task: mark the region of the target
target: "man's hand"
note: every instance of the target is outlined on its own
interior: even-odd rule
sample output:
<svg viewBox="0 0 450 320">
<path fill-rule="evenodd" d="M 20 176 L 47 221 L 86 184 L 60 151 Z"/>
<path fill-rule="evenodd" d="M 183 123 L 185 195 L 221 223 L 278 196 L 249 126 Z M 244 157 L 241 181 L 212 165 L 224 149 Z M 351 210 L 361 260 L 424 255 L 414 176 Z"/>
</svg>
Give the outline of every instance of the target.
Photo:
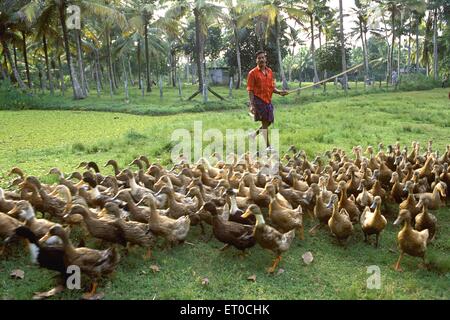
<svg viewBox="0 0 450 320">
<path fill-rule="evenodd" d="M 281 92 L 280 90 L 279 95 L 283 96 L 287 96 L 290 92 L 285 90 L 282 91 Z"/>
</svg>

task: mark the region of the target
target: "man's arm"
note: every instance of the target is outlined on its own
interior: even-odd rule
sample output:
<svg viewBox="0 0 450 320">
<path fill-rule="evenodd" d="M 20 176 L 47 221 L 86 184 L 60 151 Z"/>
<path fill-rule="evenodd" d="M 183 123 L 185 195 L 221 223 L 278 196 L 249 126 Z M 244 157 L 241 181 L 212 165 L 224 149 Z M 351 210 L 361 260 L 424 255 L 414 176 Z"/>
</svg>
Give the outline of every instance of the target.
<svg viewBox="0 0 450 320">
<path fill-rule="evenodd" d="M 255 106 L 254 105 L 254 95 L 253 91 L 247 91 L 249 92 L 249 96 L 250 108 L 251 112 L 254 113 Z"/>
</svg>

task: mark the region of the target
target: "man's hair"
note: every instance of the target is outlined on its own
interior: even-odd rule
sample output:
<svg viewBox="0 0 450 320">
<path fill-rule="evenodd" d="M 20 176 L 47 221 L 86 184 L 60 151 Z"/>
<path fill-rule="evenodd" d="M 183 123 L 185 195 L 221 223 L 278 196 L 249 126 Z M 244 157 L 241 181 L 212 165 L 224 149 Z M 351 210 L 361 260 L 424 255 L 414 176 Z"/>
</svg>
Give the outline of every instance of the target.
<svg viewBox="0 0 450 320">
<path fill-rule="evenodd" d="M 267 55 L 265 54 L 267 53 L 263 50 L 258 50 L 260 51 L 257 51 L 255 56 L 256 58 L 261 54 Z"/>
</svg>

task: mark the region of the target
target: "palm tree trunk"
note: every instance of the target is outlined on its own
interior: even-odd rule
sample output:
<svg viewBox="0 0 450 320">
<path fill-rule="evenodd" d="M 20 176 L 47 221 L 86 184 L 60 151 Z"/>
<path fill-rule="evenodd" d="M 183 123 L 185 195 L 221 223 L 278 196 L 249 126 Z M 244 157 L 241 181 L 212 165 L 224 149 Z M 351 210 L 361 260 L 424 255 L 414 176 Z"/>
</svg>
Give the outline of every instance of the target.
<svg viewBox="0 0 450 320">
<path fill-rule="evenodd" d="M 110 40 L 109 29 L 107 29 L 106 34 L 106 43 L 107 55 L 108 73 L 108 77 L 110 89 L 110 96 L 112 97 L 115 93 L 115 88 L 113 82 L 113 72 L 112 61 L 110 44 Z"/>
<path fill-rule="evenodd" d="M 58 54 L 58 65 L 59 71 L 60 83 L 60 87 L 63 97 L 65 94 L 65 88 L 66 90 L 64 79 L 64 75 L 61 58 L 61 55 Z"/>
<path fill-rule="evenodd" d="M 28 60 L 26 42 L 26 37 L 25 32 L 22 31 L 21 34 L 22 34 L 23 46 L 23 54 L 26 71 L 27 80 L 28 86 L 31 90 L 32 86 L 32 85 L 30 73 Z"/>
<path fill-rule="evenodd" d="M 318 76 L 316 60 L 315 53 L 314 34 L 314 17 L 311 13 L 310 18 L 311 36 L 311 52 L 312 60 L 313 64 L 314 76 L 313 82 L 315 83 L 319 82 L 319 78 Z"/>
<path fill-rule="evenodd" d="M 368 78 L 369 80 L 369 71 L 368 58 L 367 51 L 363 29 L 361 20 L 359 24 L 360 30 L 360 36 L 362 43 L 363 52 L 364 66 L 365 75 L 364 78 L 364 86 L 366 89 L 367 83 Z"/>
<path fill-rule="evenodd" d="M 438 35 L 438 29 L 437 25 L 438 13 L 437 8 L 434 9 L 433 31 L 433 64 L 434 80 L 438 80 L 439 74 L 439 64 L 438 55 L 438 43 L 437 39 Z"/>
<path fill-rule="evenodd" d="M 146 69 L 146 74 L 147 88 L 147 92 L 151 92 L 152 90 L 151 85 L 152 87 L 152 82 L 150 78 L 150 59 L 149 55 L 148 36 L 148 25 L 146 21 L 144 28 L 145 38 L 145 49 Z"/>
<path fill-rule="evenodd" d="M 391 15 L 392 35 L 392 41 L 390 50 L 390 61 L 388 73 L 388 77 L 387 81 L 389 82 L 391 80 L 392 76 L 394 62 L 394 58 L 395 40 L 395 19 L 396 13 L 394 5 L 392 5 L 391 10 L 392 8 Z"/>
<path fill-rule="evenodd" d="M 343 78 L 343 86 L 345 90 L 346 94 L 348 89 L 347 82 L 348 82 L 347 78 L 347 74 L 345 73 L 347 70 L 346 56 L 345 43 L 344 31 L 343 20 L 343 9 L 342 0 L 339 0 L 340 21 L 340 40 L 341 44 L 342 64 L 342 72 L 344 73 Z"/>
<path fill-rule="evenodd" d="M 416 72 L 418 72 L 419 64 L 419 30 L 420 32 L 419 26 L 420 20 L 418 15 L 416 18 L 416 57 L 415 62 L 416 68 Z"/>
<path fill-rule="evenodd" d="M 54 95 L 54 91 L 52 75 L 49 63 L 48 54 L 47 43 L 45 33 L 43 36 L 43 41 L 44 55 L 45 59 L 46 67 L 47 78 L 51 95 Z"/>
<path fill-rule="evenodd" d="M 139 89 L 142 89 L 142 83 L 141 66 L 141 43 L 140 39 L 138 39 L 137 44 L 137 55 L 138 69 L 138 73 Z"/>
<path fill-rule="evenodd" d="M 282 82 L 282 86 L 283 90 L 287 90 L 288 89 L 288 85 L 285 74 L 283 69 L 281 52 L 280 39 L 281 33 L 280 26 L 279 15 L 277 15 L 276 20 L 276 39 L 277 51 L 277 55 L 279 67 L 280 74 Z"/>
<path fill-rule="evenodd" d="M 408 70 L 410 70 L 411 66 L 412 55 L 411 44 L 411 30 L 409 27 L 408 34 Z"/>
<path fill-rule="evenodd" d="M 199 87 L 199 91 L 202 92 L 203 90 L 204 77 L 205 77 L 203 60 L 204 58 L 204 41 L 201 29 L 201 18 L 199 10 L 195 7 L 193 11 L 194 12 L 195 22 L 196 45 L 196 55 L 198 75 Z"/>
<path fill-rule="evenodd" d="M 233 21 L 233 29 L 235 41 L 236 49 L 236 54 L 238 69 L 238 78 L 236 82 L 235 88 L 238 89 L 240 89 L 242 78 L 242 71 L 241 58 L 240 45 L 238 32 L 236 24 L 236 21 Z"/>
<path fill-rule="evenodd" d="M 97 96 L 100 97 L 101 91 L 101 80 L 99 68 L 100 69 L 99 53 L 97 48 L 95 51 L 95 60 L 94 64 L 95 68 L 95 73 L 97 88 Z"/>
<path fill-rule="evenodd" d="M 129 72 L 130 82 L 133 87 L 134 85 L 134 81 L 133 77 L 131 64 L 129 56 L 127 55 L 128 66 Z"/>
<path fill-rule="evenodd" d="M 74 99 L 84 99 L 85 97 L 82 89 L 78 81 L 74 66 L 73 65 L 71 59 L 70 49 L 66 24 L 66 18 L 65 14 L 66 4 L 63 0 L 59 7 L 59 14 L 60 22 L 62 27 L 64 43 L 65 50 L 67 63 L 69 70 L 70 77 L 73 89 Z"/>
<path fill-rule="evenodd" d="M 14 60 L 14 64 L 16 69 L 18 70 L 18 65 L 17 52 L 16 47 L 13 43 L 13 48 Z"/>
<path fill-rule="evenodd" d="M 5 58 L 8 62 L 10 65 L 13 72 L 15 78 L 21 89 L 25 91 L 27 89 L 25 84 L 22 80 L 18 71 L 13 61 L 9 50 L 5 39 L 4 38 L 0 38 L 2 39 L 0 40 L 3 47 L 3 51 Z"/>
<path fill-rule="evenodd" d="M 87 97 L 87 86 L 85 74 L 84 69 L 83 58 L 81 44 L 81 32 L 80 30 L 76 30 L 76 34 L 75 34 L 77 50 L 78 60 L 78 64 L 80 76 L 81 85 L 82 85 L 83 94 Z"/>
<path fill-rule="evenodd" d="M 398 49 L 398 53 L 397 60 L 398 58 L 397 67 L 397 72 L 399 78 L 400 76 L 400 72 L 401 64 L 402 52 L 401 54 L 402 48 L 402 41 L 401 43 L 402 38 L 402 34 L 403 18 L 403 12 L 401 12 L 400 26 L 399 30 Z"/>
<path fill-rule="evenodd" d="M 123 55 L 122 57 L 122 61 L 124 77 L 124 81 L 125 99 L 126 103 L 130 102 L 129 101 L 129 94 L 128 81 L 128 77 L 126 68 L 125 59 Z"/>
</svg>

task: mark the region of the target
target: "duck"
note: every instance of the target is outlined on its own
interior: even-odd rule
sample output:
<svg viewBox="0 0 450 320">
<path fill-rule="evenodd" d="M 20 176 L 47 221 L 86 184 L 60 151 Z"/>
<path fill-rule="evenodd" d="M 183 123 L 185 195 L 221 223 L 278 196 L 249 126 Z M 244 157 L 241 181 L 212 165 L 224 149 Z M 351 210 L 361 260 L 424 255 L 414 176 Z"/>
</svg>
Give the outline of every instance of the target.
<svg viewBox="0 0 450 320">
<path fill-rule="evenodd" d="M 397 236 L 398 243 L 400 251 L 400 255 L 395 266 L 395 271 L 402 271 L 400 264 L 402 259 L 405 254 L 416 257 L 421 257 L 425 263 L 425 256 L 427 248 L 427 244 L 429 236 L 429 230 L 425 229 L 420 231 L 414 230 L 411 224 L 412 215 L 409 211 L 405 209 L 401 209 L 399 213 L 398 217 L 394 222 L 394 226 L 397 226 L 403 224 L 403 228 L 399 232 Z"/>
<path fill-rule="evenodd" d="M 344 181 L 340 181 L 336 193 L 340 193 L 339 208 L 341 209 L 345 209 L 351 220 L 351 221 L 356 222 L 358 221 L 360 216 L 360 212 L 358 208 L 355 203 L 347 198 L 347 189 L 346 182 Z"/>
<path fill-rule="evenodd" d="M 256 223 L 253 230 L 253 235 L 255 238 L 257 243 L 263 248 L 271 251 L 277 255 L 271 266 L 268 270 L 269 273 L 274 273 L 282 258 L 282 254 L 287 251 L 290 247 L 292 242 L 295 237 L 295 230 L 292 230 L 286 233 L 282 233 L 273 227 L 267 225 L 265 221 L 260 208 L 255 204 L 251 204 L 247 209 L 242 217 L 245 218 L 249 217 L 250 215 L 254 215 L 256 219 Z"/>
<path fill-rule="evenodd" d="M 182 215 L 175 219 L 169 216 L 161 215 L 156 207 L 153 197 L 146 195 L 141 201 L 138 205 L 143 204 L 147 205 L 150 209 L 150 218 L 148 222 L 148 230 L 157 236 L 162 236 L 167 240 L 169 245 L 172 245 L 184 242 L 188 234 L 190 227 L 190 217 L 186 215 Z"/>
<path fill-rule="evenodd" d="M 63 173 L 58 168 L 54 167 L 49 171 L 48 175 L 56 175 L 58 178 L 58 183 L 67 187 L 70 191 L 72 195 L 76 195 L 78 193 L 78 189 L 77 186 L 75 186 L 73 182 L 65 178 Z"/>
<path fill-rule="evenodd" d="M 362 179 L 358 188 L 359 193 L 356 199 L 357 204 L 360 208 L 364 208 L 371 205 L 373 202 L 373 195 L 367 191 L 366 184 L 367 186 L 367 180 L 363 179 Z"/>
<path fill-rule="evenodd" d="M 237 194 L 235 190 L 233 189 L 227 189 L 223 195 L 227 200 L 225 206 L 229 205 L 229 216 L 228 220 L 248 225 L 253 225 L 257 222 L 256 221 L 254 216 L 249 216 L 251 217 L 245 219 L 241 217 L 244 213 L 244 211 L 239 207 L 237 199 Z M 244 207 L 243 209 L 246 210 L 251 203 L 247 203 Z M 225 208 L 224 206 L 224 210 L 225 212 Z"/>
<path fill-rule="evenodd" d="M 123 201 L 127 203 L 126 207 L 128 210 L 129 214 L 129 218 L 130 220 L 142 223 L 147 223 L 150 218 L 150 209 L 147 207 L 141 206 L 137 206 L 137 205 L 134 201 L 129 190 L 124 189 L 124 190 L 119 191 L 117 195 L 112 199 L 116 200 L 120 200 Z"/>
<path fill-rule="evenodd" d="M 415 199 L 413 192 L 414 187 L 414 183 L 411 181 L 407 181 L 404 188 L 404 192 L 408 192 L 408 196 L 407 197 L 404 201 L 400 203 L 399 207 L 400 211 L 403 210 L 408 210 L 410 214 L 412 219 L 415 219 L 415 216 L 419 213 L 419 209 L 417 207 L 417 202 Z"/>
<path fill-rule="evenodd" d="M 26 226 L 39 238 L 43 237 L 47 233 L 50 228 L 57 223 L 44 219 L 37 219 L 35 215 L 35 211 L 31 204 L 26 200 L 21 200 L 17 202 L 12 210 L 8 212 L 8 215 L 13 216 L 19 215 L 18 216 L 25 221 L 24 225 Z M 56 240 L 58 238 L 52 238 Z"/>
<path fill-rule="evenodd" d="M 415 195 L 419 200 L 417 204 L 417 207 L 421 207 L 423 202 L 427 199 L 428 209 L 433 210 L 439 209 L 441 207 L 446 204 L 441 200 L 441 197 L 445 198 L 447 193 L 446 190 L 447 186 L 443 183 L 441 182 L 437 184 L 436 185 L 432 193 L 421 193 L 417 195 Z"/>
<path fill-rule="evenodd" d="M 404 191 L 404 187 L 400 182 L 399 176 L 397 172 L 393 172 L 392 175 L 390 182 L 392 186 L 390 193 L 390 198 L 395 202 L 399 204 L 403 201 Z"/>
<path fill-rule="evenodd" d="M 173 189 L 169 188 L 170 187 L 164 186 L 155 196 L 157 197 L 164 193 L 167 197 L 168 208 L 165 214 L 174 219 L 178 219 L 179 217 L 186 216 L 190 214 L 194 214 L 199 208 L 200 210 L 201 204 L 199 207 L 199 202 L 190 204 L 186 203 L 178 202 L 175 198 Z M 148 195 L 144 197 L 150 196 L 156 198 L 152 195 Z M 157 204 L 156 203 L 156 199 L 152 200 Z"/>
<path fill-rule="evenodd" d="M 415 226 L 414 226 L 417 231 L 421 231 L 427 229 L 428 229 L 429 233 L 428 243 L 434 240 L 435 238 L 437 226 L 437 218 L 432 214 L 428 212 L 429 199 L 424 199 L 421 204 L 420 204 L 422 209 L 420 213 L 415 216 Z M 419 206 L 419 202 L 418 205 L 416 206 Z"/>
<path fill-rule="evenodd" d="M 369 209 L 368 205 L 363 212 L 360 218 L 360 222 L 362 230 L 364 234 L 365 240 L 367 242 L 370 235 L 375 234 L 376 238 L 375 247 L 378 247 L 380 233 L 383 231 L 387 224 L 387 220 L 381 213 L 381 203 L 382 201 L 380 196 L 376 196 L 371 207 Z M 372 212 L 371 210 L 376 209 Z"/>
<path fill-rule="evenodd" d="M 282 233 L 286 233 L 292 230 L 297 230 L 299 233 L 299 237 L 302 241 L 304 238 L 303 217 L 302 207 L 299 205 L 295 210 L 287 208 L 281 205 L 277 198 L 275 196 L 275 192 L 274 187 L 269 185 L 269 193 L 271 200 L 269 206 L 269 216 L 271 223 L 276 229 Z"/>
<path fill-rule="evenodd" d="M 105 210 L 111 215 L 115 216 L 117 224 L 122 231 L 124 237 L 128 245 L 136 245 L 147 249 L 147 253 L 145 254 L 144 259 L 150 258 L 152 254 L 152 249 L 156 242 L 156 236 L 149 230 L 148 223 L 143 223 L 135 221 L 126 221 L 121 218 L 121 210 L 117 204 L 112 202 L 105 203 Z"/>
<path fill-rule="evenodd" d="M 41 242 L 52 236 L 57 236 L 63 241 L 64 259 L 65 265 L 75 265 L 79 267 L 81 271 L 92 279 L 91 291 L 85 295 L 85 298 L 92 298 L 96 292 L 98 280 L 105 275 L 111 274 L 116 268 L 120 260 L 120 256 L 115 247 L 112 247 L 105 250 L 99 250 L 83 247 L 75 248 L 72 244 L 66 232 L 61 225 L 57 224 L 51 228 L 45 236 L 40 240 Z"/>
<path fill-rule="evenodd" d="M 117 176 L 119 175 L 121 171 L 116 160 L 112 159 L 109 159 L 104 166 L 105 167 L 111 166 L 113 169 L 115 176 Z"/>
<path fill-rule="evenodd" d="M 225 244 L 225 246 L 220 250 L 222 251 L 231 246 L 245 253 L 245 250 L 252 247 L 256 244 L 256 240 L 253 235 L 253 225 L 247 225 L 232 221 L 224 219 L 218 215 L 217 209 L 215 205 L 210 202 L 206 202 L 204 207 L 212 216 L 212 224 L 213 234 L 217 240 Z"/>
<path fill-rule="evenodd" d="M 331 217 L 332 213 L 332 209 L 327 207 L 327 202 L 325 202 L 321 193 L 320 192 L 315 194 L 316 199 L 314 209 L 314 216 L 318 221 L 318 223 L 309 230 L 309 234 L 314 235 L 317 229 L 322 227 L 323 226 L 328 225 L 328 222 Z"/>
<path fill-rule="evenodd" d="M 0 239 L 5 240 L 3 241 L 7 242 L 6 239 L 10 239 L 14 234 L 16 228 L 20 227 L 22 224 L 20 221 L 2 212 L 0 212 Z M 0 256 L 3 254 L 5 247 L 4 243 L 0 248 Z"/>
<path fill-rule="evenodd" d="M 6 212 L 11 211 L 15 204 L 15 201 L 13 200 L 6 199 L 5 195 L 5 191 L 1 188 L 0 189 L 0 212 Z"/>
<path fill-rule="evenodd" d="M 380 171 L 377 169 L 376 168 L 373 172 L 372 180 L 374 181 L 374 185 L 373 183 L 371 190 L 368 192 L 371 193 L 374 197 L 376 196 L 380 196 L 382 200 L 385 200 L 386 196 L 386 192 L 384 188 L 382 188 L 381 182 L 379 178 L 380 176 Z"/>
<path fill-rule="evenodd" d="M 84 221 L 89 232 L 92 237 L 105 241 L 112 243 L 116 243 L 126 247 L 126 240 L 122 231 L 122 230 L 117 222 L 117 219 L 103 218 L 101 219 L 97 217 L 95 213 L 91 212 L 88 208 L 80 205 L 73 205 L 68 215 L 78 214 L 83 216 Z"/>
<path fill-rule="evenodd" d="M 348 239 L 353 233 L 354 228 L 351 220 L 349 215 L 345 209 L 346 208 L 342 208 L 339 212 L 338 196 L 334 193 L 327 206 L 329 209 L 333 208 L 332 215 L 328 221 L 328 225 L 332 233 L 337 239 L 340 244 Z"/>
</svg>

